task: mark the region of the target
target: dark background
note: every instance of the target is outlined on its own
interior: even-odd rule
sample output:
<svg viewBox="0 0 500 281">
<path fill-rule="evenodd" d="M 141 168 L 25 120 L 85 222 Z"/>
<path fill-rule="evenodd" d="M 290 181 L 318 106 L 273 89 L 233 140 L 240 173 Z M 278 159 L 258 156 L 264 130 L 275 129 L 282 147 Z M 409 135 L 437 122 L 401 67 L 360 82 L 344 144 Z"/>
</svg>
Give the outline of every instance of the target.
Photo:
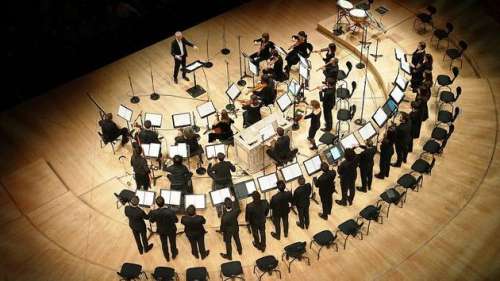
<svg viewBox="0 0 500 281">
<path fill-rule="evenodd" d="M 38 0 L 32 1 L 6 0 L 3 5 L 7 5 L 6 36 L 3 41 L 6 47 L 6 89 L 0 110 L 4 110 L 31 97 L 41 94 L 54 87 L 172 35 L 175 31 L 185 29 L 242 4 L 246 0 L 212 0 L 208 1 L 168 0 Z"/>
</svg>

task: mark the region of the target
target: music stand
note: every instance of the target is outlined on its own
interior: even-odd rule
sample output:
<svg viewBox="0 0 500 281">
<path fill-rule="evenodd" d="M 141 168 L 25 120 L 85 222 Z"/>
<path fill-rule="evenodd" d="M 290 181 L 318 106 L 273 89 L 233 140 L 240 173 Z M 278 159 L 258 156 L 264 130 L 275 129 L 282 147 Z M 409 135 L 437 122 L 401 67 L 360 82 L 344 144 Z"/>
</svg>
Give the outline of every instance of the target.
<svg viewBox="0 0 500 281">
<path fill-rule="evenodd" d="M 216 158 L 218 153 L 223 153 L 225 156 L 227 153 L 227 149 L 225 144 L 215 144 L 211 145 L 207 145 L 205 148 L 205 154 L 208 160 Z"/>
<path fill-rule="evenodd" d="M 303 175 L 302 171 L 298 162 L 297 163 L 293 163 L 289 165 L 282 167 L 280 170 L 281 173 L 285 182 L 289 182 L 294 180 L 302 176 Z"/>
<path fill-rule="evenodd" d="M 246 69 L 247 68 L 246 61 L 248 58 L 247 54 L 242 52 L 241 49 L 241 42 L 240 44 L 241 39 L 241 35 L 239 35 L 237 36 L 238 40 L 239 60 L 239 67 L 240 75 L 240 79 L 237 83 L 238 85 L 243 87 L 244 86 L 246 85 L 246 80 L 245 82 L 244 78 L 250 78 L 251 76 L 247 74 Z M 242 64 L 242 60 L 241 58 L 243 55 L 243 66 Z"/>
<path fill-rule="evenodd" d="M 117 115 L 125 120 L 127 124 L 127 128 L 131 129 L 130 128 L 130 125 L 129 125 L 132 120 L 133 111 L 127 107 L 121 104 L 120 103 L 118 110 Z"/>
<path fill-rule="evenodd" d="M 211 129 L 210 128 L 209 121 L 208 117 L 216 113 L 216 110 L 212 102 L 213 101 L 209 101 L 205 103 L 196 107 L 198 113 L 201 119 L 205 118 L 207 123 L 206 125 L 206 129 L 204 133 L 204 134 L 208 133 Z"/>
<path fill-rule="evenodd" d="M 403 100 L 405 96 L 404 92 L 396 85 L 390 93 L 389 95 L 392 100 L 397 104 L 399 105 Z"/>
<path fill-rule="evenodd" d="M 155 128 L 160 128 L 162 124 L 162 114 L 156 113 L 148 113 L 146 112 L 144 117 L 144 121 L 148 121 L 148 119 L 151 123 L 151 126 Z"/>
<path fill-rule="evenodd" d="M 360 144 L 356 137 L 355 136 L 353 132 L 342 139 L 341 138 L 340 143 L 344 149 L 345 150 L 350 148 L 352 149 L 359 146 Z"/>
<path fill-rule="evenodd" d="M 174 156 L 178 155 L 182 157 L 183 158 L 189 158 L 189 146 L 185 143 L 179 143 L 176 145 L 170 145 L 169 148 L 169 157 L 173 159 L 174 157 Z"/>
<path fill-rule="evenodd" d="M 194 85 L 186 91 L 194 98 L 195 98 L 201 95 L 206 92 L 204 88 L 197 84 L 196 75 L 196 70 L 204 66 L 204 64 L 200 60 L 196 60 L 185 67 L 185 72 L 188 73 L 193 73 Z"/>
<path fill-rule="evenodd" d="M 305 168 L 308 175 L 309 176 L 311 176 L 321 170 L 321 163 L 322 163 L 321 159 L 319 155 L 316 155 L 304 161 L 303 164 Z"/>
<path fill-rule="evenodd" d="M 230 103 L 226 105 L 226 109 L 233 113 L 237 119 L 236 108 L 234 101 L 240 96 L 241 92 L 237 85 L 233 83 L 230 84 L 228 88 L 225 92 L 229 99 Z M 240 85 L 239 81 L 238 84 L 239 85 Z"/>
<path fill-rule="evenodd" d="M 366 141 L 370 139 L 377 134 L 377 132 L 373 125 L 371 121 L 368 121 L 365 125 L 358 130 L 358 132 L 362 139 L 366 144 Z"/>
<path fill-rule="evenodd" d="M 406 75 L 411 75 L 411 70 L 409 62 L 406 62 L 400 61 L 400 68 L 398 68 L 404 72 L 402 73 L 408 74 Z M 399 70 L 398 73 L 399 75 Z"/>
<path fill-rule="evenodd" d="M 130 102 L 134 104 L 136 104 L 140 102 L 140 98 L 139 97 L 135 95 L 135 91 L 134 90 L 132 80 L 129 71 L 127 70 L 128 77 L 130 89 L 131 89 L 132 96 L 130 98 Z"/>
<path fill-rule="evenodd" d="M 399 75 L 399 72 L 393 83 L 393 84 L 398 86 L 403 92 L 405 92 L 409 83 L 409 79 L 408 81 L 403 75 Z"/>
<path fill-rule="evenodd" d="M 401 61 L 405 61 L 406 63 L 406 55 L 401 49 L 395 48 L 394 51 L 395 55 L 395 59 L 401 62 Z"/>
<path fill-rule="evenodd" d="M 223 41 L 223 48 L 221 49 L 221 53 L 224 55 L 228 55 L 230 52 L 230 48 L 229 50 L 226 46 L 226 33 L 225 24 L 225 20 L 224 18 L 223 29 L 222 39 Z"/>
<path fill-rule="evenodd" d="M 172 117 L 173 127 L 176 129 L 185 127 L 190 126 L 192 125 L 192 121 L 191 114 L 188 112 L 184 113 L 172 114 Z"/>
<path fill-rule="evenodd" d="M 165 204 L 169 206 L 173 206 L 180 207 L 181 205 L 181 201 L 182 195 L 181 191 L 176 190 L 160 189 L 160 195 L 164 200 Z"/>
<path fill-rule="evenodd" d="M 154 159 L 158 158 L 160 154 L 161 144 L 159 143 L 152 143 L 148 144 L 141 144 L 141 146 L 143 150 L 144 156 L 147 158 L 154 158 Z"/>
<path fill-rule="evenodd" d="M 341 145 L 339 144 L 338 144 L 331 147 L 324 152 L 325 158 L 327 159 L 328 163 L 332 165 L 336 163 L 343 157 L 344 153 L 344 151 Z"/>
<path fill-rule="evenodd" d="M 280 110 L 284 115 L 285 113 L 285 111 L 291 106 L 293 102 L 288 93 L 285 93 L 275 100 Z"/>
<path fill-rule="evenodd" d="M 205 194 L 186 194 L 188 195 L 184 195 L 185 208 L 190 207 L 188 206 L 192 205 L 197 209 L 205 209 L 206 207 L 206 203 Z"/>
<path fill-rule="evenodd" d="M 310 74 L 310 67 L 307 66 L 309 65 L 303 64 L 302 62 L 300 63 L 299 64 L 299 83 L 303 83 L 301 82 L 302 80 L 304 84 L 306 89 L 309 89 L 308 84 L 309 84 Z"/>
<path fill-rule="evenodd" d="M 251 196 L 254 191 L 256 191 L 256 187 L 255 183 L 253 179 L 252 179 L 237 183 L 234 184 L 235 197 L 239 200 L 242 200 L 247 198 Z"/>
<path fill-rule="evenodd" d="M 160 94 L 156 92 L 154 84 L 154 80 L 152 66 L 150 62 L 150 74 L 152 89 L 152 93 L 150 95 L 150 99 L 153 100 L 158 100 L 160 98 Z"/>
<path fill-rule="evenodd" d="M 372 119 L 376 125 L 380 128 L 382 128 L 386 123 L 389 118 L 389 116 L 385 112 L 382 107 L 379 107 L 374 114 L 373 113 Z"/>
<path fill-rule="evenodd" d="M 139 206 L 149 208 L 154 204 L 156 193 L 155 191 L 137 190 L 136 190 L 135 194 L 138 198 L 139 196 Z"/>
<path fill-rule="evenodd" d="M 255 87 L 255 76 L 258 76 L 259 74 L 259 65 L 255 64 L 254 64 L 250 59 L 248 63 L 249 65 L 249 69 L 252 75 L 253 85 L 254 89 Z"/>
<path fill-rule="evenodd" d="M 277 188 L 277 182 L 278 180 L 277 175 L 275 172 L 270 174 L 262 176 L 257 178 L 257 182 L 258 182 L 261 193 L 265 193 Z"/>
<path fill-rule="evenodd" d="M 214 207 L 224 203 L 224 200 L 227 198 L 231 198 L 231 193 L 229 188 L 227 187 L 225 188 L 224 188 L 212 191 L 209 192 L 210 197 L 212 204 Z"/>
<path fill-rule="evenodd" d="M 398 110 L 398 106 L 396 102 L 390 98 L 386 101 L 386 102 L 382 107 L 382 108 L 386 114 L 390 117 L 392 117 L 396 114 Z"/>
</svg>

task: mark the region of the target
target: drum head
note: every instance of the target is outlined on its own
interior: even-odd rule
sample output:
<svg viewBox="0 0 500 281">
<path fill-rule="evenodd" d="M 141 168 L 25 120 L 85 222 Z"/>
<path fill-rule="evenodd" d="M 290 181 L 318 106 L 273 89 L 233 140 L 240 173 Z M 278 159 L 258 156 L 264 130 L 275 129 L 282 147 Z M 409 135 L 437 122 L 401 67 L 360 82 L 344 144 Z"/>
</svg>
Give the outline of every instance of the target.
<svg viewBox="0 0 500 281">
<path fill-rule="evenodd" d="M 353 9 L 349 11 L 349 14 L 353 17 L 359 18 L 363 18 L 367 17 L 366 11 L 361 9 Z"/>
<path fill-rule="evenodd" d="M 350 10 L 354 8 L 353 4 L 351 2 L 344 0 L 339 0 L 337 3 L 338 6 L 345 10 Z"/>
</svg>

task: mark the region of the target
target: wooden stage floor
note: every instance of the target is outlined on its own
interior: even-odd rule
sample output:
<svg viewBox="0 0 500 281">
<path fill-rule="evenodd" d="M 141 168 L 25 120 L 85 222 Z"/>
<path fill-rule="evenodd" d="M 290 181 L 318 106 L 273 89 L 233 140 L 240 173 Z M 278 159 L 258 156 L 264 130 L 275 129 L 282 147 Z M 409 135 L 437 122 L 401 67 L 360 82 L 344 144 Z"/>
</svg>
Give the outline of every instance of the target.
<svg viewBox="0 0 500 281">
<path fill-rule="evenodd" d="M 100 148 L 97 132 L 98 111 L 84 93 L 88 92 L 108 111 L 115 113 L 120 103 L 129 106 L 136 112 L 161 112 L 168 121 L 171 114 L 195 110 L 195 106 L 204 102 L 191 100 L 185 90 L 193 84 L 181 80 L 176 86 L 172 78 L 173 61 L 169 53 L 170 37 L 151 46 L 77 79 L 0 115 L 0 135 L 0 226 L 0 249 L 3 256 L 0 260 L 0 275 L 6 280 L 117 280 L 116 272 L 123 262 L 140 263 L 148 273 L 158 266 L 173 266 L 185 280 L 185 269 L 194 266 L 207 266 L 212 279 L 217 279 L 224 249 L 222 237 L 215 232 L 220 223 L 212 206 L 201 213 L 207 218 L 208 232 L 206 243 L 212 254 L 204 261 L 193 259 L 186 236 L 177 238 L 180 254 L 176 260 L 167 263 L 163 258 L 159 238 L 153 235 L 154 248 L 149 254 L 139 255 L 122 209 L 116 209 L 113 193 L 135 184 L 129 174 L 130 145 L 118 149 L 115 156 L 109 147 Z M 425 176 L 422 191 L 410 193 L 404 208 L 392 208 L 390 216 L 382 225 L 373 224 L 364 240 L 350 239 L 346 250 L 322 250 L 321 260 L 316 260 L 314 251 L 308 250 L 312 265 L 297 261 L 289 274 L 283 261 L 280 265 L 284 280 L 403 280 L 496 280 L 500 274 L 500 215 L 496 209 L 500 202 L 500 158 L 497 153 L 498 116 L 500 83 L 500 57 L 497 53 L 499 24 L 483 16 L 480 9 L 469 4 L 444 3 L 438 6 L 436 24 L 441 26 L 448 20 L 455 24 L 451 45 L 464 38 L 470 45 L 460 76 L 454 83 L 464 89 L 458 105 L 462 110 L 453 135 L 443 155 L 438 157 L 431 176 Z M 226 105 L 226 60 L 229 64 L 230 82 L 239 80 L 237 35 L 241 35 L 242 51 L 249 53 L 255 51 L 251 41 L 267 30 L 277 45 L 288 48 L 292 34 L 304 29 L 315 48 L 323 48 L 334 39 L 330 33 L 335 20 L 336 8 L 334 1 L 318 0 L 263 1 L 256 0 L 184 31 L 185 36 L 201 48 L 197 51 L 190 49 L 188 60 L 206 60 L 205 40 L 210 33 L 209 50 L 214 66 L 197 77 L 219 110 Z M 413 28 L 414 14 L 426 6 L 424 2 L 380 0 L 374 6 L 384 5 L 390 11 L 381 18 L 387 29 L 385 35 L 371 29 L 370 35 L 380 39 L 379 50 L 384 56 L 375 62 L 370 59 L 364 118 L 369 119 L 376 108 L 383 104 L 397 71 L 393 51 L 396 46 L 411 54 L 419 40 L 429 41 L 430 33 L 417 33 Z M 436 101 L 435 92 L 430 104 L 431 116 L 423 127 L 421 138 L 415 142 L 415 149 L 403 167 L 391 169 L 391 177 L 385 180 L 374 179 L 374 190 L 368 193 L 357 193 L 353 207 L 333 206 L 333 215 L 326 222 L 317 216 L 321 206 L 311 203 L 311 228 L 306 231 L 295 226 L 296 215 L 290 214 L 290 237 L 277 241 L 270 237 L 271 223 L 267 223 L 268 243 L 266 253 L 281 257 L 283 246 L 296 241 L 310 241 L 314 234 L 325 229 L 335 230 L 338 224 L 357 215 L 362 208 L 377 201 L 379 194 L 395 183 L 399 176 L 409 171 L 411 163 L 418 157 L 435 121 Z M 244 266 L 246 280 L 257 280 L 252 271 L 255 260 L 263 255 L 252 247 L 250 235 L 242 228 L 240 232 L 244 256 L 234 255 Z M 344 35 L 335 39 L 342 70 L 347 61 L 358 62 L 359 36 Z M 300 150 L 299 163 L 313 155 L 306 140 L 308 124 L 302 120 L 300 130 L 293 132 L 293 142 Z M 450 73 L 449 62 L 442 62 L 443 48 L 428 46 L 435 59 L 434 75 Z M 347 81 L 357 81 L 359 86 L 352 99 L 360 110 L 363 72 L 354 68 Z M 205 177 L 195 177 L 194 183 L 195 192 L 209 192 L 211 181 Z M 150 65 L 154 74 L 156 91 L 175 97 L 162 96 L 157 102 L 147 97 L 151 92 Z M 129 104 L 130 91 L 127 72 L 131 75 L 136 94 L 144 95 L 138 105 Z M 221 31 L 225 22 L 227 45 L 232 51 L 227 57 L 218 52 L 222 47 Z M 162 130 L 166 143 L 171 145 L 176 130 Z M 320 83 L 323 74 L 312 70 L 312 88 Z M 311 55 L 314 70 L 323 62 L 318 55 Z M 168 185 L 164 176 L 154 188 L 158 190 Z M 317 92 L 306 92 L 308 99 L 317 99 Z M 236 127 L 242 129 L 241 113 L 236 120 Z M 234 159 L 234 151 L 231 147 L 228 158 Z M 276 280 L 276 276 L 265 276 L 264 280 Z M 292 69 L 292 76 L 297 77 L 297 69 Z M 198 126 L 206 124 L 198 119 Z M 202 144 L 208 143 L 205 135 Z"/>
</svg>

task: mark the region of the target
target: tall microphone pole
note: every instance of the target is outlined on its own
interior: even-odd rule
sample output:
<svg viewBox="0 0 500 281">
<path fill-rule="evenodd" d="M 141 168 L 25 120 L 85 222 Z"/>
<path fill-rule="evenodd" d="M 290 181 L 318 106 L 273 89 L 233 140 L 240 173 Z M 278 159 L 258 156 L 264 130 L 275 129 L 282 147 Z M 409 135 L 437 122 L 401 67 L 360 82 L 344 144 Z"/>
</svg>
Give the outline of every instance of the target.
<svg viewBox="0 0 500 281">
<path fill-rule="evenodd" d="M 246 85 L 246 81 L 242 78 L 244 78 L 242 68 L 242 61 L 241 56 L 242 58 L 241 49 L 241 35 L 238 35 L 238 41 L 239 59 L 239 67 L 240 79 L 237 83 L 238 85 L 242 87 Z"/>
<path fill-rule="evenodd" d="M 362 98 L 362 102 L 361 113 L 360 118 L 356 119 L 354 122 L 356 123 L 354 124 L 360 125 L 362 126 L 366 124 L 366 120 L 363 119 L 364 109 L 365 103 L 366 87 L 367 83 L 367 79 L 368 67 L 366 66 L 365 70 L 365 74 Z M 367 44 L 367 52 L 369 55 L 370 44 Z M 367 55 L 367 61 L 369 57 Z"/>
<path fill-rule="evenodd" d="M 128 77 L 129 81 L 130 89 L 131 87 L 132 97 L 130 98 L 130 102 L 134 104 L 136 104 L 140 102 L 140 98 L 137 96 L 135 94 L 131 78 L 129 71 L 127 70 Z"/>
<path fill-rule="evenodd" d="M 214 65 L 212 64 L 214 63 L 210 62 L 209 51 L 209 36 L 210 32 L 208 30 L 207 34 L 206 45 L 206 56 L 207 58 L 205 64 L 204 62 L 204 67 L 206 68 L 210 68 Z"/>
<path fill-rule="evenodd" d="M 160 97 L 159 92 L 158 94 L 155 90 L 154 83 L 153 72 L 151 63 L 149 63 L 150 65 L 150 73 L 152 88 L 153 91 L 150 96 L 151 100 L 158 100 Z"/>
<path fill-rule="evenodd" d="M 226 31 L 225 24 L 225 20 L 224 18 L 223 29 L 222 39 L 223 41 L 223 49 L 222 47 L 221 52 L 223 55 L 227 55 L 231 52 L 230 51 L 226 46 L 226 33 L 225 35 Z"/>
</svg>

